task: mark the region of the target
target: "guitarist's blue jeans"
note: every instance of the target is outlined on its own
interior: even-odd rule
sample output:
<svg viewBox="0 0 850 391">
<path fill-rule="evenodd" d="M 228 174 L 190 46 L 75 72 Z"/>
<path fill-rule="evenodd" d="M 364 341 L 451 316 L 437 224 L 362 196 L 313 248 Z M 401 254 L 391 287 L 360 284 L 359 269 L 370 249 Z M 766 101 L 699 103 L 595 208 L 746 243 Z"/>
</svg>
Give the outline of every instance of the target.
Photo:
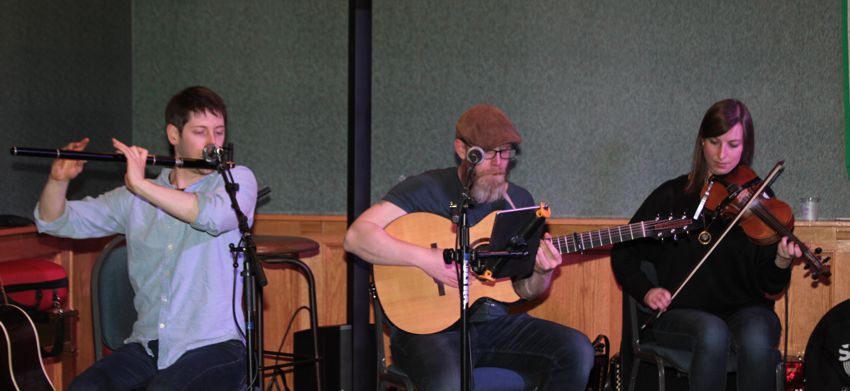
<svg viewBox="0 0 850 391">
<path fill-rule="evenodd" d="M 511 369 L 524 378 L 527 389 L 552 390 L 585 390 L 594 359 L 594 351 L 588 339 L 583 333 L 556 323 L 531 317 L 525 314 L 505 316 L 485 322 L 469 323 L 472 367 L 497 367 Z M 411 378 L 420 391 L 460 389 L 460 327 L 454 327 L 441 333 L 423 335 L 406 333 L 398 330 L 394 333 L 391 346 L 393 362 Z"/>
<path fill-rule="evenodd" d="M 150 357 L 140 343 L 130 343 L 118 349 L 97 362 L 74 379 L 69 387 L 69 391 L 86 390 L 205 390 L 236 390 L 245 389 L 246 380 L 245 347 L 241 341 L 231 340 L 191 350 L 187 352 L 168 368 L 158 370 L 156 357 L 157 349 L 156 341 L 152 341 L 149 346 L 156 356 Z"/>
</svg>

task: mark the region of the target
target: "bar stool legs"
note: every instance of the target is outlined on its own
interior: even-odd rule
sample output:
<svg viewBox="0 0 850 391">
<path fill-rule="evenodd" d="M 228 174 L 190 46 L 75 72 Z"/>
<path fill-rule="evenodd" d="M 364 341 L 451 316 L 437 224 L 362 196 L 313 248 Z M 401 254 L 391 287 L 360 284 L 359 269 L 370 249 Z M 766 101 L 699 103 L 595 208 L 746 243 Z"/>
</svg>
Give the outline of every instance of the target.
<svg viewBox="0 0 850 391">
<path fill-rule="evenodd" d="M 285 353 L 269 351 L 263 351 L 263 356 L 284 357 L 293 360 L 287 363 L 261 367 L 261 373 L 269 370 L 273 371 L 273 377 L 283 376 L 282 368 L 312 363 L 314 367 L 315 371 L 317 390 L 322 390 L 321 383 L 321 372 L 320 363 L 322 359 L 319 354 L 317 333 L 318 327 L 317 306 L 316 301 L 315 280 L 314 276 L 308 265 L 297 259 L 260 256 L 264 263 L 278 265 L 286 265 L 294 267 L 298 269 L 303 273 L 307 280 L 308 285 L 310 322 L 313 350 L 313 357 L 309 359 L 305 359 L 298 357 L 293 353 Z M 262 310 L 258 317 L 260 323 L 259 328 L 263 325 Z M 258 343 L 263 346 L 262 332 Z M 261 388 L 264 383 L 260 380 Z M 262 300 L 262 293 L 258 299 Z"/>
</svg>

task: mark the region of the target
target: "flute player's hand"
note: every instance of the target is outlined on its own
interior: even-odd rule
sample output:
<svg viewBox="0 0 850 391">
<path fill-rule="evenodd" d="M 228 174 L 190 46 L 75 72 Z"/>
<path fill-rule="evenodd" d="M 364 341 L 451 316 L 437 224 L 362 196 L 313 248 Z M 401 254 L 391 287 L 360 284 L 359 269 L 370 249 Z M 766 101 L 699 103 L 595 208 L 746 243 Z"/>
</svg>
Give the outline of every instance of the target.
<svg viewBox="0 0 850 391">
<path fill-rule="evenodd" d="M 82 172 L 85 161 L 81 160 L 55 159 L 51 167 L 50 179 L 59 182 L 68 182 L 78 176 Z M 78 151 L 83 151 L 91 139 L 85 138 L 76 142 L 72 142 L 61 148 L 65 150 Z"/>
</svg>

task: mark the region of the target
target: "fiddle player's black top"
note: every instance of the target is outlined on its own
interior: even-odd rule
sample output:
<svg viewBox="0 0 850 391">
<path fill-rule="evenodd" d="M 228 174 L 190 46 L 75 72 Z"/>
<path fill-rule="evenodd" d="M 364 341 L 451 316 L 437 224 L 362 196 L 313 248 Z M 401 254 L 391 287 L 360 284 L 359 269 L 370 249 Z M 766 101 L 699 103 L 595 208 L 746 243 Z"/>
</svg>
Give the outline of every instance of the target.
<svg viewBox="0 0 850 391">
<path fill-rule="evenodd" d="M 788 284 L 791 273 L 790 268 L 782 269 L 775 265 L 777 245 L 761 246 L 752 243 L 740 227 L 736 225 L 729 233 L 671 304 L 670 308 L 688 308 L 702 310 L 724 318 L 741 307 L 757 305 L 772 308 L 775 301 L 767 297 L 781 292 Z M 699 244 L 696 232 L 681 236 L 676 240 L 661 241 L 646 239 L 622 243 L 615 246 L 612 252 L 612 265 L 615 276 L 625 291 L 641 302 L 649 289 L 656 287 L 640 269 L 640 260 L 651 261 L 657 269 L 659 285 L 673 293 L 722 233 L 728 222 L 719 219 L 708 227 L 713 239 L 709 245 Z M 653 191 L 634 215 L 630 222 L 654 219 L 658 215 L 665 217 L 671 213 L 677 217 L 683 215 L 692 216 L 700 201 L 701 193 L 688 194 L 684 191 L 688 177 L 684 175 L 666 182 Z"/>
</svg>

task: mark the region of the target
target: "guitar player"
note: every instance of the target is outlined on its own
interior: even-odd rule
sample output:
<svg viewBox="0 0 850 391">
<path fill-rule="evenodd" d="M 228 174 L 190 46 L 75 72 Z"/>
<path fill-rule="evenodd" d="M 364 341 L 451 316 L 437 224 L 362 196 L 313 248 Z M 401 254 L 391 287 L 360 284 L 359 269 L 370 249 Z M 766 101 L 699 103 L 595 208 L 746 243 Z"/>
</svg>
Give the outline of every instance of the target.
<svg viewBox="0 0 850 391">
<path fill-rule="evenodd" d="M 474 204 L 469 210 L 469 221 L 471 226 L 494 211 L 535 205 L 528 190 L 507 181 L 508 173 L 515 162 L 521 137 L 516 128 L 504 112 L 495 106 L 479 104 L 466 111 L 457 122 L 454 150 L 460 161 L 459 166 L 433 170 L 408 178 L 390 190 L 382 199 L 359 216 L 346 233 L 344 245 L 346 250 L 376 265 L 412 266 L 420 269 L 436 280 L 451 287 L 458 287 L 458 282 L 455 266 L 444 263 L 441 249 L 418 246 L 392 237 L 385 229 L 393 221 L 413 212 L 427 212 L 448 218 L 451 214 L 450 203 L 459 200 L 471 164 L 467 158 L 467 152 L 475 146 L 483 150 L 483 160 L 473 167 L 474 179 L 470 193 Z M 505 304 L 484 298 L 473 303 L 468 314 L 472 367 L 499 367 L 509 369 L 521 375 L 528 389 L 553 390 L 584 390 L 593 363 L 594 353 L 588 338 L 578 330 L 523 314 L 509 314 Z M 409 375 L 419 390 L 437 390 L 456 389 L 460 381 L 460 327 L 456 324 L 443 331 L 430 334 L 413 334 L 390 325 L 393 362 Z M 528 276 L 512 282 L 517 295 L 524 299 L 531 299 L 543 293 L 549 286 L 553 269 L 562 262 L 550 240 L 543 240 L 537 253 L 534 271 Z"/>
</svg>

